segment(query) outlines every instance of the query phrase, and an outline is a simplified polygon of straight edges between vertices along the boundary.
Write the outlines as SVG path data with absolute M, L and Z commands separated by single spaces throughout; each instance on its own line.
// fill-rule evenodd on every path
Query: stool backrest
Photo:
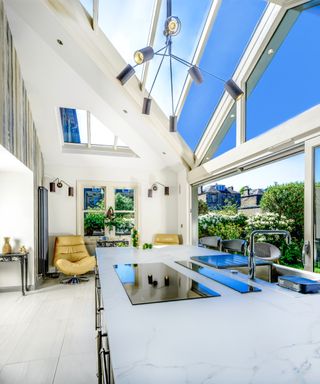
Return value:
M 221 250 L 221 238 L 218 236 L 207 236 L 199 239 L 199 245 L 202 246 L 209 248 L 211 248 Z
M 222 251 L 225 251 L 231 253 L 239 253 L 244 255 L 246 254 L 247 242 L 246 240 L 240 239 L 233 239 L 231 240 L 222 240 Z

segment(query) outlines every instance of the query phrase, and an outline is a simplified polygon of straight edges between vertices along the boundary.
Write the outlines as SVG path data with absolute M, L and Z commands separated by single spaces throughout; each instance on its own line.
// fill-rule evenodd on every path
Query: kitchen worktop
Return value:
M 97 255 L 104 309 L 104 322 L 108 332 L 115 383 L 154 384 L 204 383 L 227 384 L 297 383 L 314 384 L 320 383 L 320 294 L 306 295 L 299 294 L 260 280 L 253 283 L 262 291 L 241 294 L 179 265 L 174 260 L 186 260 L 193 256 L 221 254 L 221 252 L 190 246 L 167 246 L 148 250 L 138 250 L 131 248 L 97 248 Z M 220 293 L 219 297 L 156 303 L 145 305 L 132 305 L 112 265 L 128 263 L 148 263 L 150 262 L 162 262 L 213 290 Z M 215 270 L 221 273 L 242 281 L 247 281 L 247 277 L 240 274 L 234 275 L 228 270 Z

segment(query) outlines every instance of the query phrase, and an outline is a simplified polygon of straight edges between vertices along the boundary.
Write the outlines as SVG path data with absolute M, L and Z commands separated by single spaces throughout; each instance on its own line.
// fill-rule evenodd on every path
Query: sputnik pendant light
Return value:
M 211 73 L 206 71 L 191 63 L 173 54 L 172 49 L 172 37 L 178 35 L 181 29 L 181 23 L 178 17 L 172 15 L 172 0 L 167 0 L 167 16 L 164 26 L 165 46 L 156 51 L 150 46 L 140 49 L 134 52 L 134 60 L 136 64 L 132 66 L 129 64 L 121 71 L 117 78 L 123 86 L 135 73 L 135 67 L 153 59 L 154 55 L 162 56 L 160 63 L 157 70 L 148 95 L 143 101 L 142 114 L 150 115 L 152 99 L 150 97 L 159 73 L 162 65 L 165 58 L 169 58 L 170 78 L 171 106 L 171 114 L 169 117 L 169 132 L 177 132 L 177 116 L 175 115 L 174 100 L 173 78 L 172 61 L 174 60 L 188 67 L 188 72 L 193 81 L 197 84 L 201 84 L 203 81 L 203 77 L 201 71 L 225 83 L 225 89 L 234 100 L 238 100 L 243 94 L 243 92 L 235 82 L 231 79 L 227 81 Z

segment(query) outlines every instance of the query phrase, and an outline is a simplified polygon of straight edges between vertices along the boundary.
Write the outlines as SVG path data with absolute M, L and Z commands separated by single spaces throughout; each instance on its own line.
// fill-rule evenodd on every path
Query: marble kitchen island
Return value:
M 138 250 L 131 248 L 97 248 L 97 255 L 104 311 L 103 316 L 104 325 L 108 332 L 115 383 L 150 384 L 208 383 L 225 384 L 260 384 L 297 383 L 316 384 L 320 383 L 320 294 L 302 295 L 263 281 L 258 280 L 253 284 L 263 291 L 241 294 L 179 265 L 173 262 L 177 260 L 186 260 L 193 256 L 210 255 L 221 252 L 190 246 L 167 246 L 150 250 Z M 114 264 L 162 262 L 221 294 L 217 297 L 156 303 L 145 305 L 132 305 L 113 267 Z M 218 272 L 246 282 L 247 277 L 241 274 L 233 275 L 227 270 L 219 270 Z

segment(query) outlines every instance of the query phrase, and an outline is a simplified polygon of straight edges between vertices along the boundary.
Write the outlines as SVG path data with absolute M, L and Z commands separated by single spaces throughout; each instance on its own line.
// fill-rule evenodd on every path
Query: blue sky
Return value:
M 305 169 L 304 168 L 304 154 L 300 154 L 289 158 L 279 161 L 241 173 L 237 175 L 219 180 L 215 181 L 219 184 L 223 184 L 228 187 L 233 186 L 235 190 L 239 191 L 241 187 L 246 186 L 246 185 L 253 189 L 258 188 L 265 188 L 276 183 L 281 184 L 292 182 L 304 182 Z

